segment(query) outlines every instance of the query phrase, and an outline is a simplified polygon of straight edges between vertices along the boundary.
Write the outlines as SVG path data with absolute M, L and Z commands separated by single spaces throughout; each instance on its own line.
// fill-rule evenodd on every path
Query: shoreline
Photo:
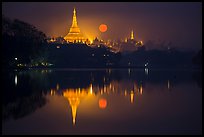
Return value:
M 0 69 L 4 72 L 7 71 L 19 71 L 36 70 L 57 70 L 64 71 L 69 70 L 70 72 L 70 70 L 74 71 L 87 70 L 129 70 L 127 69 L 136 70 L 143 70 L 147 69 L 151 71 L 198 71 L 202 72 L 202 68 L 196 67 L 176 67 L 172 68 L 162 67 L 68 67 L 70 68 L 66 67 L 40 67 L 36 68 L 36 67 L 34 68 L 6 68 L 8 69 L 4 68 Z

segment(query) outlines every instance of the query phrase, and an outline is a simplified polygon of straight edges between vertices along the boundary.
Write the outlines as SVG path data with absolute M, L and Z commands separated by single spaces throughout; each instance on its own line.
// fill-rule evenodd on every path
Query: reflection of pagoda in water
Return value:
M 72 25 L 69 31 L 69 33 L 63 38 L 68 42 L 76 43 L 80 43 L 83 42 L 84 44 L 85 40 L 85 39 L 80 30 L 80 29 L 77 24 L 76 11 L 74 7 L 73 16 Z
M 90 94 L 92 94 L 92 83 L 88 89 L 80 89 L 82 88 L 74 89 L 67 89 L 63 91 L 63 96 L 68 99 L 69 103 L 71 107 L 72 115 L 72 121 L 75 126 L 76 121 L 76 117 L 77 109 L 80 103 L 80 100 L 84 97 Z
M 117 94 L 124 95 L 130 102 L 132 104 L 134 103 L 134 99 L 135 95 L 142 95 L 143 93 L 143 89 L 142 84 L 140 85 L 135 84 L 137 83 L 133 83 L 130 85 L 124 85 L 130 88 L 124 88 L 123 85 L 116 81 L 113 81 L 108 84 L 104 84 L 102 87 L 96 86 L 92 86 L 92 84 L 87 88 L 69 88 L 61 90 L 60 91 L 59 85 L 57 82 L 56 89 L 51 89 L 50 92 L 51 95 L 59 94 L 66 98 L 68 101 L 71 108 L 72 118 L 72 124 L 74 125 L 76 124 L 77 110 L 78 107 L 83 98 L 93 95 L 95 96 L 99 95 L 99 108 L 101 109 L 105 109 L 107 106 L 107 102 L 106 98 L 100 96 L 102 95 Z

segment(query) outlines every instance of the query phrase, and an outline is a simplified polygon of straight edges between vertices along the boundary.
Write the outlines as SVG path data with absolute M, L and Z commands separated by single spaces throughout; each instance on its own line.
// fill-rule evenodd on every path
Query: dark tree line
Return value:
M 28 64 L 33 62 L 42 60 L 46 58 L 44 53 L 45 53 L 46 46 L 45 45 L 47 44 L 46 39 L 46 35 L 42 32 L 40 31 L 34 26 L 24 22 L 17 19 L 11 20 L 8 18 L 4 16 L 2 16 L 2 42 L 1 53 L 2 51 L 1 57 L 3 66 L 7 68 L 14 67 L 17 63 Z
M 84 44 L 50 44 L 48 48 L 49 57 L 48 59 L 50 63 L 54 64 L 53 67 L 62 68 L 89 68 L 108 67 L 113 67 L 118 66 L 118 63 L 121 57 L 120 53 L 116 53 L 110 52 L 110 50 L 109 49 L 105 47 L 97 48 L 93 48 Z M 58 45 L 61 48 L 57 48 Z

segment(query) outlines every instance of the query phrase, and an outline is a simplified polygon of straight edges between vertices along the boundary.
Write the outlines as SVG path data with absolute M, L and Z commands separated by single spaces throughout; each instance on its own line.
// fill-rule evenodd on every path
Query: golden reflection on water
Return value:
M 170 88 L 170 81 L 168 79 L 167 84 L 168 91 Z
M 178 76 L 178 73 L 174 74 L 162 75 L 163 73 L 156 75 L 154 71 L 148 71 L 146 68 L 146 72 L 139 70 L 138 74 L 132 69 L 117 72 L 107 69 L 107 71 L 104 75 L 104 71 L 83 72 L 79 71 L 63 72 L 54 72 L 48 75 L 49 71 L 40 71 L 40 73 L 35 71 L 31 73 L 20 72 L 10 76 L 12 86 L 18 91 L 24 90 L 24 85 L 28 89 L 33 88 L 28 99 L 22 96 L 22 103 L 18 101 L 10 103 L 5 108 L 4 114 L 11 118 L 25 113 L 29 117 L 21 116 L 16 119 L 9 121 L 7 120 L 4 125 L 4 132 L 11 133 L 15 130 L 30 132 L 46 132 L 71 134 L 74 133 L 103 133 L 107 131 L 106 133 L 117 133 L 138 133 L 140 129 L 142 133 L 156 133 L 158 130 L 158 133 L 170 132 L 175 133 L 179 127 L 181 132 L 188 129 L 192 129 L 195 131 L 201 127 L 199 122 L 201 118 L 200 100 L 202 101 L 200 90 L 200 87 L 195 86 L 194 81 L 182 74 Z M 28 110 L 32 110 L 33 114 L 29 115 L 27 112 Z M 29 78 L 29 83 L 25 82 Z M 31 125 L 35 129 L 33 130 L 30 126 Z M 8 93 L 9 97 L 12 93 Z M 36 131 L 36 127 L 40 129 Z M 40 104 L 43 100 L 43 105 Z M 152 125 L 147 127 L 146 125 Z
M 132 105 L 134 102 L 135 95 L 142 95 L 144 91 L 143 90 L 142 83 L 141 85 L 133 84 L 133 88 L 126 89 L 126 87 L 123 91 L 123 89 L 119 83 L 114 81 L 109 84 L 103 85 L 103 87 L 95 86 L 91 83 L 89 87 L 85 88 L 74 88 L 60 89 L 60 86 L 57 82 L 56 88 L 50 90 L 50 95 L 53 96 L 57 94 L 57 95 L 61 95 L 66 98 L 71 108 L 72 118 L 72 124 L 74 125 L 76 124 L 77 110 L 80 103 L 83 98 L 90 96 L 97 98 L 98 95 L 98 107 L 101 109 L 105 109 L 108 107 L 108 103 L 110 103 L 112 102 L 108 102 L 105 96 L 103 95 L 107 95 L 112 94 L 112 95 L 116 94 L 119 94 L 123 96 L 128 99 L 127 96 L 129 96 L 129 100 Z
M 17 86 L 18 82 L 18 78 L 16 74 L 15 76 L 15 86 Z

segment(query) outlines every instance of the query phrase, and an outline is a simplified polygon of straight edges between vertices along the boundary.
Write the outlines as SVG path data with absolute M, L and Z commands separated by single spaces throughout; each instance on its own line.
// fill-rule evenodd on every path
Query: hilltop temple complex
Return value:
M 137 50 L 142 47 L 143 49 L 143 42 L 141 41 L 136 40 L 135 38 L 133 28 L 131 31 L 129 36 L 122 40 L 123 39 L 119 40 L 103 40 L 96 37 L 94 38 L 96 39 L 91 39 L 85 38 L 80 29 L 78 25 L 77 20 L 76 10 L 74 7 L 73 12 L 72 24 L 68 31 L 68 34 L 63 37 L 63 36 L 56 38 L 52 38 L 48 39 L 49 44 L 50 43 L 67 44 L 77 43 L 86 44 L 91 47 L 101 47 L 101 45 L 102 45 L 109 48 L 110 50 L 114 52 L 133 51 Z M 60 47 L 59 45 L 57 48 Z

